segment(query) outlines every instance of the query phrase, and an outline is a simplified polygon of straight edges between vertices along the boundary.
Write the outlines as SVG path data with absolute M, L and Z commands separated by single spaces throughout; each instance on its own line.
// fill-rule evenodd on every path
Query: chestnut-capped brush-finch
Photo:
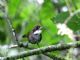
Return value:
M 31 30 L 33 31 L 31 31 L 26 35 L 27 34 L 23 35 L 23 38 L 28 38 L 29 43 L 33 44 L 37 44 L 40 43 L 40 42 L 42 38 L 42 29 L 41 31 L 42 27 L 38 25 L 36 26 Z

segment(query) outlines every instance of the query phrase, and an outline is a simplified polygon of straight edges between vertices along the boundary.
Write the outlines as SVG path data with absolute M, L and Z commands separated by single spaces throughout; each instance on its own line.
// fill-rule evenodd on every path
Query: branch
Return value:
M 54 60 L 65 60 L 65 58 L 59 57 L 56 56 L 49 53 L 44 53 L 44 55 L 49 57 L 50 58 Z
M 16 38 L 16 34 L 11 23 L 10 19 L 8 17 L 8 12 L 7 1 L 5 0 L 4 1 L 0 0 L 1 3 L 0 4 L 1 8 L 0 6 L 1 11 L 3 14 L 4 15 L 0 16 L 0 19 L 3 19 L 4 20 L 6 24 L 6 29 L 8 30 L 6 30 L 9 35 L 8 35 L 10 40 L 14 41 L 12 43 L 14 42 L 15 44 L 15 39 L 18 44 L 17 40 L 18 42 L 17 36 Z
M 4 19 L 7 24 L 8 32 L 10 35 L 9 35 L 12 40 L 12 41 L 16 40 L 15 35 L 14 28 L 13 30 L 12 25 L 9 19 L 7 18 L 9 17 L 4 17 Z
M 79 13 L 80 13 L 80 10 L 78 10 L 74 12 L 63 22 L 66 24 L 70 21 L 73 16 Z
M 60 44 L 56 45 L 52 45 L 48 46 L 35 49 L 27 51 L 22 52 L 13 56 L 9 56 L 1 58 L 4 60 L 8 60 L 16 58 L 16 59 L 25 57 L 29 56 L 36 55 L 43 53 L 54 51 L 60 50 L 58 51 L 68 49 L 72 47 L 74 48 L 79 47 L 80 47 L 80 41 L 76 41 L 78 42 L 68 43 L 64 45 Z

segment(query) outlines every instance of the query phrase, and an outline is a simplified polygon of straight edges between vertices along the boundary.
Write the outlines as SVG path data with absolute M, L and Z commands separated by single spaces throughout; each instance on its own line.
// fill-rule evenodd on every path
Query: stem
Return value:
M 69 14 L 72 15 L 72 9 L 70 5 L 70 1 L 69 0 L 65 0 L 67 6 L 69 11 Z
M 64 21 L 64 24 L 66 24 L 70 21 L 72 17 L 79 13 L 80 13 L 80 10 L 78 10 L 74 12 Z

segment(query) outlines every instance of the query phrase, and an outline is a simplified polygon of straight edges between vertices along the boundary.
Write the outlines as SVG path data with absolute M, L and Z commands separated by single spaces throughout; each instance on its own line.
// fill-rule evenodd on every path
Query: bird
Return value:
M 29 34 L 25 34 L 24 33 L 23 38 L 28 38 L 29 43 L 33 44 L 37 44 L 37 46 L 40 42 L 42 38 L 42 27 L 40 25 L 36 25 L 30 32 L 27 33 Z

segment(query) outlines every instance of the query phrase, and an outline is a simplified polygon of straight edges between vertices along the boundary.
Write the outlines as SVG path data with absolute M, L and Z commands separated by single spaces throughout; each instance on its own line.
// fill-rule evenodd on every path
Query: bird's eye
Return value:
M 33 32 L 40 29 L 40 26 L 35 26 L 33 30 Z
M 40 27 L 41 26 L 37 26 L 36 29 L 39 29 Z

